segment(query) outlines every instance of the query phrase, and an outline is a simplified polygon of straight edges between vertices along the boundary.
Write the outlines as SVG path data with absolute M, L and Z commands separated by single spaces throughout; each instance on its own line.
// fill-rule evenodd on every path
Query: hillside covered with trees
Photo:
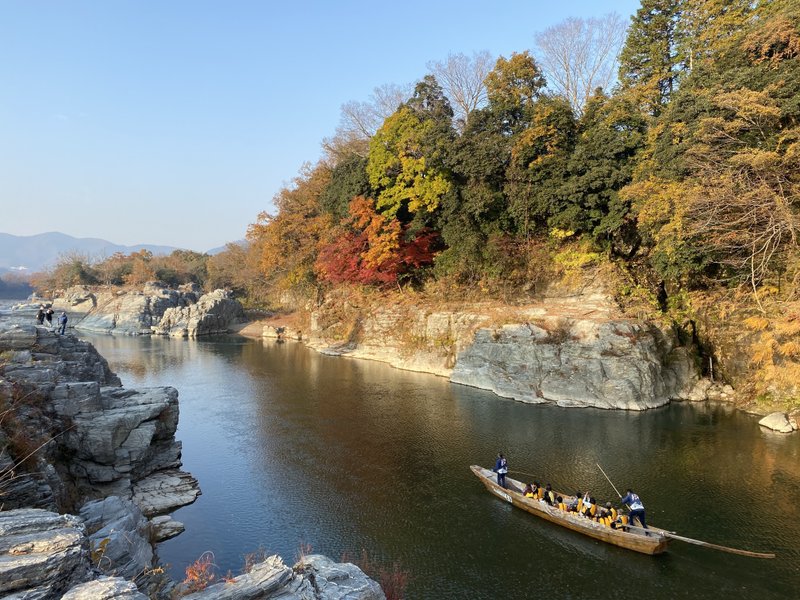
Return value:
M 695 340 L 705 361 L 717 361 L 718 372 L 754 397 L 796 403 L 800 397 L 800 255 L 797 248 L 800 153 L 800 2 L 793 0 L 644 0 L 629 24 L 612 14 L 600 19 L 574 18 L 537 34 L 534 48 L 495 59 L 485 52 L 453 55 L 433 63 L 412 90 L 390 85 L 376 89 L 369 101 L 346 103 L 336 135 L 323 141 L 324 158 L 307 166 L 274 198 L 274 212 L 262 212 L 249 229 L 247 246 L 233 246 L 213 259 L 213 283 L 235 289 L 255 304 L 302 306 L 341 286 L 427 293 L 444 290 L 451 299 L 478 294 L 511 302 L 533 297 L 565 268 L 606 266 L 618 274 L 614 291 L 621 302 L 637 303 Z
M 246 263 L 259 273 L 259 294 L 310 299 L 330 288 L 347 284 L 385 288 L 446 289 L 455 296 L 477 290 L 507 298 L 510 289 L 520 296 L 547 280 L 561 263 L 612 262 L 625 276 L 619 294 L 639 294 L 654 310 L 697 336 L 703 352 L 718 357 L 729 378 L 747 380 L 753 393 L 795 398 L 800 322 L 797 302 L 800 268 L 797 244 L 800 169 L 800 7 L 796 1 L 644 0 L 615 49 L 618 19 L 572 19 L 536 36 L 536 47 L 491 61 L 485 53 L 451 55 L 446 62 L 435 63 L 405 98 L 398 87 L 384 86 L 367 102 L 344 105 L 341 128 L 325 144 L 325 158 L 307 167 L 275 199 L 275 213 L 262 213 L 250 228 Z M 601 76 L 619 52 L 617 83 Z M 233 270 L 228 284 L 247 287 Z M 733 324 L 746 339 L 734 338 L 726 325 Z M 746 356 L 732 360 L 743 342 Z

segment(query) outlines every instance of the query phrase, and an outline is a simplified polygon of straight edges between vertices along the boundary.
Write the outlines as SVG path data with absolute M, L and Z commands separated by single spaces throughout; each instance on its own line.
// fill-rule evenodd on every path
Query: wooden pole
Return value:
M 596 465 L 601 471 L 614 490 L 618 495 L 621 499 L 623 497 L 622 496 L 613 483 L 602 468 L 597 462 Z
M 738 549 L 711 543 L 682 536 L 675 533 L 660 529 L 646 529 L 632 525 L 626 525 L 627 528 L 647 533 L 661 535 L 668 538 L 674 539 L 696 545 L 710 548 L 722 551 L 750 557 L 770 559 L 776 556 L 774 553 L 761 553 Z

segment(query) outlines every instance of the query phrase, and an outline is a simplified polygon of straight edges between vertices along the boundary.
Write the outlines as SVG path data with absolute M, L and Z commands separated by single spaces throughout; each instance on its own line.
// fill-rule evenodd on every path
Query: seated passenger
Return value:
M 535 487 L 536 497 L 540 500 L 542 500 L 544 496 L 544 489 L 540 486 L 538 482 L 534 482 Z
M 594 497 L 588 497 L 588 493 L 584 496 L 581 514 L 589 518 L 593 518 L 596 514 L 597 509 L 596 502 Z
M 567 505 L 564 501 L 562 496 L 557 496 L 556 500 L 557 506 L 558 509 L 566 512 L 567 511 L 569 510 Z
M 546 484 L 543 498 L 546 503 L 551 506 L 555 504 L 556 497 L 554 492 L 551 487 L 551 484 Z
M 578 512 L 580 511 L 581 503 L 581 492 L 577 491 L 574 497 L 567 506 L 570 511 Z
M 536 495 L 535 494 L 532 487 L 531 483 L 527 484 L 523 492 L 524 497 L 532 498 Z
M 610 527 L 612 522 L 616 519 L 616 512 L 613 508 L 610 502 L 607 502 L 604 507 L 600 507 L 597 513 L 595 520 L 605 526 Z
M 611 528 L 616 529 L 625 530 L 625 526 L 629 523 L 629 519 L 628 515 L 618 515 L 616 519 L 611 523 Z

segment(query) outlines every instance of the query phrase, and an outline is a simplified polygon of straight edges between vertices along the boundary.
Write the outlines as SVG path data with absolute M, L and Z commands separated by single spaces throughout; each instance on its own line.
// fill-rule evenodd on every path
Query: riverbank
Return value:
M 180 534 L 185 526 L 169 517 L 175 509 L 193 503 L 201 492 L 198 481 L 181 469 L 181 443 L 175 439 L 179 412 L 178 391 L 171 387 L 126 389 L 91 344 L 34 324 L 33 312 L 0 315 L 0 527 L 0 592 L 20 597 L 53 598 L 140 597 L 165 598 L 190 591 L 167 578 L 155 552 L 155 544 Z M 353 565 L 337 564 L 321 556 L 310 556 L 294 567 L 286 566 L 281 559 L 273 555 L 223 586 L 212 586 L 191 598 L 248 598 L 253 597 L 326 598 L 352 587 L 354 598 L 384 598 L 380 588 Z
M 429 302 L 423 298 L 385 295 L 346 297 L 333 293 L 316 309 L 308 313 L 296 313 L 253 322 L 238 333 L 249 337 L 295 339 L 324 354 L 381 361 L 398 368 L 438 375 L 453 382 L 494 392 L 499 396 L 533 404 L 551 403 L 559 406 L 638 410 L 660 407 L 672 400 L 730 400 L 734 390 L 728 386 L 716 385 L 701 378 L 692 347 L 681 343 L 671 331 L 660 328 L 654 323 L 625 316 L 605 294 L 593 292 L 578 295 L 546 298 L 537 303 L 513 306 L 490 302 Z

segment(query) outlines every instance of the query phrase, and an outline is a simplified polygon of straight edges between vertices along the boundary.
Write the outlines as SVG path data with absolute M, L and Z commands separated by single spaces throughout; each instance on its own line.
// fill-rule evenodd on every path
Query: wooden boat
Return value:
M 496 484 L 496 475 L 493 471 L 473 464 L 470 468 L 490 492 L 513 505 L 541 518 L 598 540 L 641 553 L 652 555 L 663 553 L 667 548 L 670 538 L 668 531 L 650 526 L 647 535 L 637 527 L 626 530 L 612 529 L 574 512 L 566 512 L 537 499 L 523 496 L 524 484 L 506 476 L 506 489 Z M 565 499 L 573 496 L 556 492 Z

